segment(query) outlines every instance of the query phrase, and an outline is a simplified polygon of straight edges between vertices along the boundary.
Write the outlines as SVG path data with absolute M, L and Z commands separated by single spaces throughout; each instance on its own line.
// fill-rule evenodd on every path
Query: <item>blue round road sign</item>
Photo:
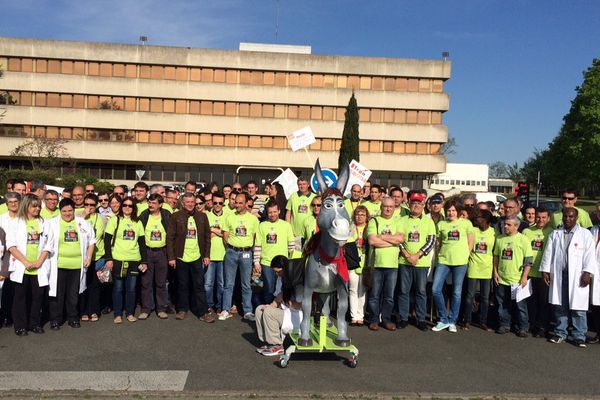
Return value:
M 335 186 L 337 182 L 337 175 L 333 170 L 329 169 L 321 169 L 322 173 L 326 183 L 328 187 L 335 187 Z M 311 177 L 311 187 L 314 192 L 318 192 L 319 186 L 315 173 L 313 173 Z

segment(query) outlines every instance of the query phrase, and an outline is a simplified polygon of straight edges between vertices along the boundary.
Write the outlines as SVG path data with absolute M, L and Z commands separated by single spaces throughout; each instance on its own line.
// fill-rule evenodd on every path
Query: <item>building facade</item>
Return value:
M 446 171 L 440 174 L 436 174 L 430 178 L 428 187 L 433 190 L 438 191 L 448 191 L 452 189 L 456 189 L 461 192 L 488 192 L 488 182 L 489 168 L 487 164 L 473 164 L 451 163 L 447 163 Z
M 10 157 L 10 151 L 31 136 L 67 139 L 67 147 L 78 168 L 104 179 L 119 181 L 136 180 L 135 170 L 145 170 L 144 181 L 169 183 L 189 180 L 227 182 L 242 176 L 256 178 L 273 177 L 280 173 L 272 167 L 290 168 L 300 174 L 313 169 L 304 151 L 291 152 L 286 137 L 289 133 L 306 126 L 311 126 L 317 140 L 309 149 L 312 160 L 319 158 L 325 167 L 335 168 L 343 129 L 345 108 L 354 90 L 359 105 L 361 163 L 374 171 L 374 182 L 419 186 L 425 176 L 444 172 L 447 160 L 440 152 L 441 145 L 447 141 L 448 132 L 441 115 L 449 109 L 449 96 L 444 91 L 444 83 L 450 76 L 450 61 L 355 57 L 299 54 L 287 45 L 280 48 L 247 46 L 254 51 L 240 51 L 7 38 L 0 38 L 0 62 L 4 70 L 0 90 L 8 92 L 13 104 L 4 105 L 6 112 L 0 123 L 0 160 L 3 166 L 20 167 L 24 162 Z M 66 164 L 63 172 L 68 173 L 70 167 Z

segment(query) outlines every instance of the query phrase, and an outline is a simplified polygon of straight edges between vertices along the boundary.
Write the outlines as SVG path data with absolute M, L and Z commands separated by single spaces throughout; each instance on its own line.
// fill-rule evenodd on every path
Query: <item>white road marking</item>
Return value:
M 60 390 L 81 390 L 104 391 L 116 390 L 121 391 L 182 391 L 186 383 L 189 371 L 163 370 L 165 371 L 0 371 L 0 391 L 17 390 L 47 391 Z

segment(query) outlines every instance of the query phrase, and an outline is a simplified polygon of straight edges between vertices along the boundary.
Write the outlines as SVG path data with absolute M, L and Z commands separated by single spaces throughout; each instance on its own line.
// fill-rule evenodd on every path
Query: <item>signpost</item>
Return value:
M 329 169 L 322 169 L 322 173 L 326 183 L 328 187 L 335 187 L 337 180 L 337 174 L 333 170 Z M 310 181 L 312 190 L 317 193 L 319 192 L 319 184 L 317 180 L 316 175 L 313 173 Z

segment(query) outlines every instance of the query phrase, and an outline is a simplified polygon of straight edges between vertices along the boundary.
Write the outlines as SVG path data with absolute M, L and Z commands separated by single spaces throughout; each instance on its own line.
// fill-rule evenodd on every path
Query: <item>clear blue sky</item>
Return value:
M 140 35 L 148 36 L 149 44 L 232 49 L 237 49 L 240 41 L 311 45 L 315 54 L 323 54 L 440 59 L 442 51 L 449 51 L 453 70 L 445 89 L 450 95 L 450 111 L 445 114 L 444 121 L 458 144 L 456 154 L 449 156 L 452 162 L 483 163 L 501 161 L 523 163 L 536 148 L 543 148 L 557 133 L 575 95 L 575 87 L 582 83 L 582 74 L 600 54 L 600 1 L 560 0 L 531 1 L 525 0 L 393 1 L 253 0 L 210 1 L 190 0 L 153 1 L 138 0 L 51 1 L 17 0 L 0 4 L 0 36 L 135 43 Z M 279 39 L 275 40 L 277 3 L 279 7 Z

